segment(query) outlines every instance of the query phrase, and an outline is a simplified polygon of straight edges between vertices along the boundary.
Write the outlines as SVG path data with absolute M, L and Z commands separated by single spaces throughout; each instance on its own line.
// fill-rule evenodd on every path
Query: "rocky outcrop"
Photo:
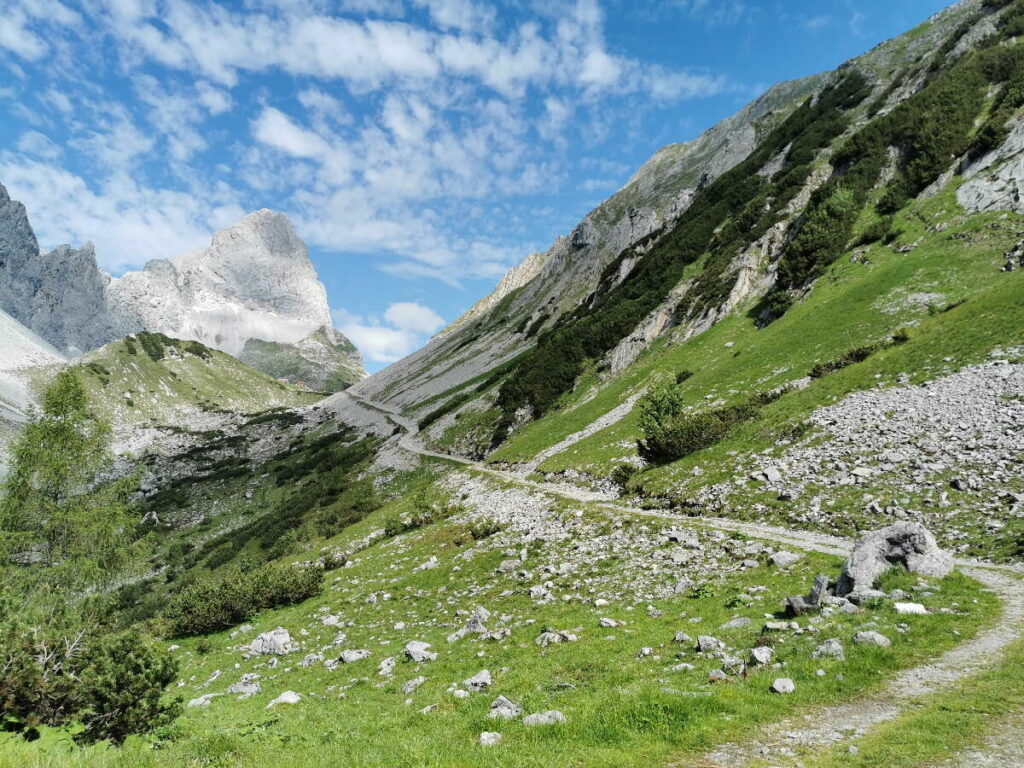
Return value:
M 206 345 L 237 356 L 250 338 L 282 343 L 297 343 L 324 326 L 332 326 L 325 290 L 308 257 L 306 248 L 284 215 L 264 209 L 215 234 L 210 246 L 168 261 L 150 261 L 143 270 L 112 280 L 106 291 L 118 336 L 143 329 L 167 334 L 172 337 L 200 341 Z
M 265 341 L 261 339 L 249 339 L 237 357 L 242 361 L 263 372 L 298 386 L 320 392 L 338 392 L 359 381 L 366 376 L 359 351 L 343 334 L 328 326 L 322 326 L 309 336 L 294 344 Z
M 48 252 L 40 250 L 23 205 L 10 199 L 6 189 L 0 184 L 0 308 L 55 347 L 75 353 L 100 346 L 113 338 L 111 319 L 104 300 L 104 292 L 109 278 L 99 270 L 92 244 L 88 243 L 77 251 L 65 245 Z
M 958 202 L 967 211 L 973 213 L 997 210 L 1008 210 L 1024 214 L 1024 118 L 1016 118 L 1012 130 L 1004 144 L 961 170 L 966 179 L 957 191 Z
M 881 575 L 890 568 L 901 567 L 909 572 L 930 578 L 943 578 L 952 572 L 954 565 L 953 557 L 939 547 L 932 533 L 918 522 L 901 522 L 867 534 L 859 541 L 842 569 L 836 591 L 836 595 L 843 596 L 858 591 L 870 590 Z

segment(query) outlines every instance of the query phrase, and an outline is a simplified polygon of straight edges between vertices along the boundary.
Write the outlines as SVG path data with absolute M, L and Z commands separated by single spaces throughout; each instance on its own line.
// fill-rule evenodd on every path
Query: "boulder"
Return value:
M 565 715 L 559 711 L 554 710 L 545 712 L 532 714 L 523 718 L 523 724 L 527 726 L 539 726 L 560 724 L 566 721 Z
M 521 715 L 523 711 L 521 707 L 504 696 L 498 696 L 492 704 L 488 713 L 487 717 L 493 719 L 513 720 Z
M 467 690 L 479 692 L 492 685 L 492 679 L 490 671 L 485 669 L 464 681 L 464 685 Z
M 832 638 L 819 645 L 812 653 L 812 659 L 830 658 L 840 660 L 845 660 L 845 655 L 844 648 L 838 639 Z
M 254 655 L 283 655 L 296 651 L 298 646 L 292 640 L 288 631 L 281 626 L 271 631 L 257 636 L 246 648 L 248 653 Z
M 430 650 L 431 644 L 420 641 L 412 641 L 407 643 L 404 649 L 405 654 L 410 661 L 417 663 L 432 661 L 436 660 L 437 654 Z
M 909 572 L 932 578 L 943 578 L 953 571 L 953 556 L 939 548 L 932 533 L 919 523 L 906 521 L 867 534 L 857 544 L 842 569 L 837 588 L 837 594 L 841 596 L 854 592 L 872 588 L 875 582 L 887 569 L 896 566 L 905 568 Z
M 285 691 L 269 703 L 265 709 L 269 709 L 280 704 L 297 704 L 301 699 L 300 694 L 292 691 Z

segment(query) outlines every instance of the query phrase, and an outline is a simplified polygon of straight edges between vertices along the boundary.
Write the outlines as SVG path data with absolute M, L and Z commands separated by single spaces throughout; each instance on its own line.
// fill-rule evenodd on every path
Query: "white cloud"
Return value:
M 421 347 L 430 335 L 444 325 L 444 320 L 428 307 L 412 302 L 403 302 L 390 305 L 384 314 L 383 319 L 365 318 L 342 309 L 335 309 L 332 313 L 335 324 L 360 350 L 369 361 L 379 363 L 395 362 Z
M 53 160 L 60 156 L 62 152 L 61 148 L 52 141 L 46 136 L 39 132 L 30 130 L 21 135 L 16 145 L 19 151 L 46 159 Z
M 328 143 L 318 135 L 299 126 L 292 119 L 276 108 L 266 106 L 253 124 L 253 135 L 258 141 L 280 150 L 291 156 L 301 158 L 313 158 L 325 156 L 330 150 Z
M 436 25 L 443 29 L 456 29 L 468 31 L 484 31 L 490 29 L 494 22 L 496 13 L 493 8 L 467 0 L 413 0 L 414 5 L 427 9 L 431 18 Z
M 402 302 L 390 305 L 384 315 L 385 320 L 401 330 L 424 334 L 431 334 L 442 328 L 445 322 L 434 310 L 420 304 L 412 302 Z

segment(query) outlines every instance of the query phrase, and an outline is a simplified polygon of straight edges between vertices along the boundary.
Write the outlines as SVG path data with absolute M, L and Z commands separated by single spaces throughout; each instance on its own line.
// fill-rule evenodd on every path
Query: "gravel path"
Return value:
M 697 763 L 708 768 L 740 768 L 747 765 L 800 766 L 802 757 L 823 748 L 856 739 L 874 726 L 899 715 L 914 700 L 945 689 L 989 666 L 998 664 L 1006 647 L 1024 632 L 1024 567 L 981 563 L 973 560 L 957 559 L 958 568 L 998 594 L 1004 606 L 999 620 L 970 640 L 930 662 L 901 673 L 877 693 L 836 707 L 822 708 L 763 727 L 742 743 L 722 745 Z M 840 537 L 718 518 L 692 518 L 609 503 L 608 496 L 571 486 L 555 486 L 526 480 L 518 474 L 496 470 L 480 463 L 427 450 L 416 438 L 416 424 L 384 407 L 360 400 L 367 407 L 387 414 L 390 419 L 407 431 L 400 442 L 403 448 L 417 454 L 454 461 L 501 480 L 579 502 L 602 502 L 606 508 L 629 514 L 684 521 L 692 525 L 737 532 L 807 550 L 843 555 L 852 549 L 852 541 Z M 1022 766 L 1019 729 L 996 729 L 989 743 L 942 764 L 941 768 Z M 1024 715 L 1013 713 L 1019 724 Z

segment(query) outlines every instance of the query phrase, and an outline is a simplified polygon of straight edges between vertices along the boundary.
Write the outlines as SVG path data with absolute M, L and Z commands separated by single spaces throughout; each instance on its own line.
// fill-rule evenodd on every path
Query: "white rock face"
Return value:
M 27 419 L 29 407 L 36 402 L 36 396 L 30 385 L 30 377 L 33 372 L 44 368 L 62 366 L 66 361 L 65 356 L 41 338 L 0 309 L 0 402 L 0 479 L 6 474 L 7 447 L 10 441 Z
M 110 281 L 105 294 L 118 336 L 143 329 L 163 333 L 173 337 L 198 341 L 232 355 L 238 355 L 250 338 L 291 344 L 299 342 L 331 322 L 325 288 L 319 280 L 303 244 L 284 215 L 264 209 L 244 217 L 240 222 L 215 234 L 210 246 L 174 259 L 149 262 L 144 269 Z

